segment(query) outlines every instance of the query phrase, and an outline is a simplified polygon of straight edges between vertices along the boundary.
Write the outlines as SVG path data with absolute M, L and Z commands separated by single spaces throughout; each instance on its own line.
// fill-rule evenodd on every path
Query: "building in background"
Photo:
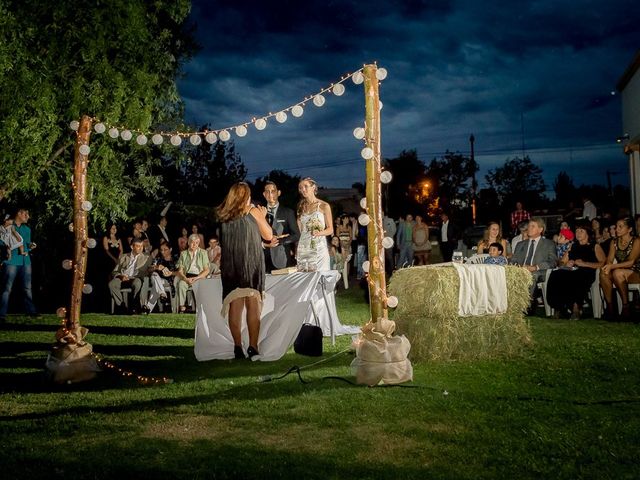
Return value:
M 621 93 L 622 101 L 623 133 L 617 140 L 624 144 L 624 152 L 629 158 L 631 205 L 632 215 L 640 213 L 640 50 L 638 50 L 635 55 L 633 60 L 620 79 L 617 85 L 617 90 Z

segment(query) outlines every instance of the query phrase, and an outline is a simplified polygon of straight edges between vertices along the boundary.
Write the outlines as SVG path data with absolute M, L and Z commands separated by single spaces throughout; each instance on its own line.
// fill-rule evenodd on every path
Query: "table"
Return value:
M 294 342 L 303 323 L 314 323 L 312 305 L 318 317 L 319 322 L 325 336 L 360 333 L 359 327 L 344 326 L 339 321 L 335 304 L 335 286 L 341 275 L 336 271 L 300 272 L 285 275 L 266 275 L 266 293 L 262 312 L 258 348 L 260 355 L 252 357 L 254 360 L 273 361 L 280 359 Z M 214 277 L 196 282 L 193 287 L 196 299 L 195 355 L 197 360 L 204 361 L 215 359 L 234 359 L 233 342 L 227 320 L 221 316 L 222 296 L 222 286 L 220 277 Z M 246 323 L 243 318 L 242 337 L 245 350 L 248 345 L 248 334 Z

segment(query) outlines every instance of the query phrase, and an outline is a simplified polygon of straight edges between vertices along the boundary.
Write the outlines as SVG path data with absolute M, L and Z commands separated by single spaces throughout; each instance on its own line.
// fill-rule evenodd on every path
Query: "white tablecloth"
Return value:
M 314 323 L 311 305 L 312 301 L 324 335 L 330 337 L 332 325 L 335 335 L 354 334 L 360 331 L 359 327 L 342 326 L 336 312 L 334 289 L 340 277 L 337 271 L 300 273 L 284 275 L 266 275 L 266 295 L 262 311 L 258 349 L 260 353 L 254 360 L 271 361 L 280 359 L 294 342 L 303 323 Z M 197 281 L 193 287 L 196 299 L 195 355 L 198 361 L 234 358 L 233 343 L 227 320 L 221 317 L 222 287 L 220 277 Z M 248 345 L 248 333 L 245 322 L 243 322 L 242 335 L 245 351 Z M 323 297 L 321 283 L 324 278 L 326 297 L 326 303 Z

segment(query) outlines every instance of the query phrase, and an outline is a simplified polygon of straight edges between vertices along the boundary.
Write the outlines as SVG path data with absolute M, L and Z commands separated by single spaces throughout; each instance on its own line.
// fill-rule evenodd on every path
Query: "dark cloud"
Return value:
M 210 123 L 216 128 L 234 125 L 290 106 L 369 62 L 376 61 L 389 70 L 389 78 L 381 83 L 383 155 L 391 158 L 404 149 L 416 148 L 421 158 L 428 160 L 447 150 L 467 151 L 469 134 L 474 133 L 483 172 L 520 153 L 524 142 L 526 153 L 543 167 L 549 184 L 560 169 L 583 177 L 575 183 L 602 183 L 607 165 L 624 165 L 626 159 L 614 142 L 621 129 L 620 99 L 610 93 L 640 44 L 640 33 L 635 24 L 640 8 L 629 0 L 571 2 L 567 0 L 527 2 L 425 1 L 277 1 L 209 2 L 195 1 L 192 13 L 202 51 L 187 65 L 179 89 L 185 100 L 187 119 L 196 124 Z M 318 108 L 309 103 L 303 116 L 280 125 L 272 119 L 264 132 L 250 128 L 247 137 L 236 139 L 237 151 L 241 154 L 252 178 L 274 168 L 312 175 L 328 186 L 348 186 L 365 175 L 358 155 L 362 146 L 350 133 L 364 121 L 363 90 L 348 80 L 346 94 L 339 98 L 328 93 L 325 107 Z M 614 180 L 625 183 L 620 175 Z

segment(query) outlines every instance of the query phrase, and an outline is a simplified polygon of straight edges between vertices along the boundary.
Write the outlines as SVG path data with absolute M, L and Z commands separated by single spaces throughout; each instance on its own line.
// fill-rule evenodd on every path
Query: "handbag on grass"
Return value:
M 311 304 L 312 313 L 316 324 L 304 323 L 301 328 L 299 333 L 294 343 L 294 351 L 300 355 L 313 356 L 322 356 L 323 350 L 323 333 L 314 307 L 312 301 Z

